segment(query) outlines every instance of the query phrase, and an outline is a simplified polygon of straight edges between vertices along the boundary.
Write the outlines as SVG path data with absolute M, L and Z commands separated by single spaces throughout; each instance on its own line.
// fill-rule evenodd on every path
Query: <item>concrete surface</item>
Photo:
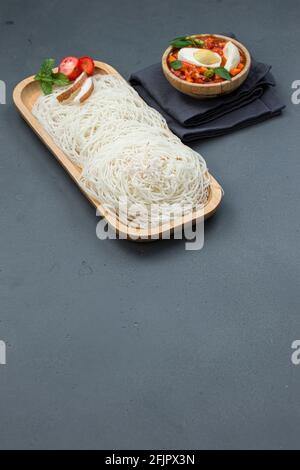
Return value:
M 0 338 L 7 344 L 7 365 L 0 367 L 0 449 L 88 448 L 109 449 L 210 448 L 300 448 L 300 368 L 291 364 L 291 342 L 300 338 L 299 285 L 300 176 L 299 131 L 300 107 L 291 104 L 291 82 L 300 78 L 299 56 L 300 38 L 299 20 L 300 4 L 297 0 L 229 1 L 156 1 L 2 0 L 0 6 L 0 79 L 7 83 L 7 105 L 0 105 L 0 222 L 1 226 L 0 263 Z M 12 103 L 11 95 L 14 85 L 23 78 L 37 71 L 43 58 L 87 54 L 113 64 L 126 78 L 133 71 L 159 60 L 170 38 L 183 33 L 231 31 L 235 32 L 248 46 L 257 59 L 271 63 L 279 84 L 279 93 L 288 105 L 284 116 L 228 136 L 202 142 L 195 146 L 205 157 L 212 172 L 224 186 L 224 203 L 217 215 L 206 224 L 206 239 L 203 251 L 186 252 L 182 241 L 167 241 L 146 245 L 120 241 L 99 241 L 95 234 L 97 219 L 94 210 L 51 155 L 19 116 Z

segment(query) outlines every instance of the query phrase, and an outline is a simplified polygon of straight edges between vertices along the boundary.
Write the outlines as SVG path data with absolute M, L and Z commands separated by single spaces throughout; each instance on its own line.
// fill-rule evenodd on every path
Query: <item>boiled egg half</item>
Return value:
M 226 69 L 229 71 L 232 69 L 236 68 L 238 64 L 239 64 L 241 59 L 239 50 L 237 46 L 233 43 L 230 41 L 228 42 L 227 42 L 223 50 L 224 57 L 226 58 L 226 63 L 224 67 Z
M 197 66 L 201 66 L 205 67 L 214 68 L 220 67 L 222 60 L 221 56 L 219 54 L 212 51 L 208 49 L 190 48 L 181 48 L 178 53 L 178 60 L 192 64 Z

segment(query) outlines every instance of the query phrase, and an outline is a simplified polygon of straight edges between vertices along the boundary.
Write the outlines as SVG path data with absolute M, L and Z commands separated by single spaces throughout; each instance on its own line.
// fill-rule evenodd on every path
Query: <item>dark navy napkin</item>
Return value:
M 151 106 L 159 111 L 166 119 L 171 130 L 184 141 L 188 142 L 204 138 L 225 134 L 234 130 L 251 125 L 280 114 L 284 106 L 276 95 L 274 78 L 270 71 L 271 66 L 252 60 L 252 66 L 247 80 L 236 90 L 231 94 L 209 99 L 201 100 L 190 97 L 179 92 L 169 84 L 162 72 L 161 64 L 155 64 L 131 75 L 129 81 L 143 99 Z

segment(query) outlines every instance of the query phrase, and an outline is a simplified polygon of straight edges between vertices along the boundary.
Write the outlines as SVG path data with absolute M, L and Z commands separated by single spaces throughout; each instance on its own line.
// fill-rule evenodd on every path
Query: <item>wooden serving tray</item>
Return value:
M 150 230 L 132 228 L 116 220 L 112 213 L 108 212 L 102 205 L 101 202 L 88 195 L 79 185 L 79 180 L 81 172 L 81 168 L 70 161 L 64 153 L 54 142 L 47 132 L 33 115 L 32 110 L 33 105 L 41 93 L 40 84 L 31 76 L 20 82 L 14 89 L 13 98 L 15 104 L 22 116 L 28 124 L 54 155 L 59 162 L 65 169 L 79 187 L 84 194 L 117 233 L 120 237 L 140 241 L 162 238 L 163 234 L 173 230 L 184 223 L 194 223 L 198 218 L 203 216 L 203 214 L 195 211 L 186 217 L 178 223 L 175 221 L 170 224 L 166 224 Z M 217 210 L 222 198 L 222 188 L 214 178 L 210 175 L 211 183 L 209 198 L 204 210 L 204 219 L 210 217 Z M 107 64 L 97 61 L 95 63 L 95 73 L 102 74 L 120 75 L 114 68 Z

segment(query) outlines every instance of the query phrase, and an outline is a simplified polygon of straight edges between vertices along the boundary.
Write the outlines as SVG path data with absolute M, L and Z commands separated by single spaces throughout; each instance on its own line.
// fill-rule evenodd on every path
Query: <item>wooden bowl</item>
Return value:
M 245 66 L 241 73 L 229 80 L 218 83 L 199 84 L 195 83 L 191 83 L 181 79 L 176 76 L 171 72 L 167 63 L 167 58 L 169 54 L 174 48 L 171 45 L 164 53 L 162 59 L 162 67 L 164 75 L 171 85 L 179 91 L 192 97 L 200 99 L 211 98 L 230 93 L 237 89 L 247 79 L 251 65 L 251 57 L 249 51 L 241 43 L 234 39 L 222 35 L 202 34 L 198 36 L 211 36 L 231 41 L 244 53 L 246 60 Z

